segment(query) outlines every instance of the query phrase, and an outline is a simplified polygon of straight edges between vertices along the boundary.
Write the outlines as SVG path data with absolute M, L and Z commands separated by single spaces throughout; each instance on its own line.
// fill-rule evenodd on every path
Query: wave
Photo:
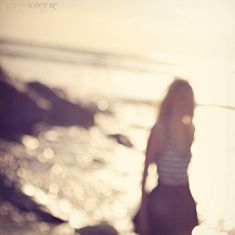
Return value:
M 173 64 L 146 57 L 146 56 L 104 52 L 100 51 L 95 51 L 76 48 L 73 48 L 43 43 L 34 42 L 25 40 L 10 39 L 4 38 L 0 38 L 0 55 L 10 57 L 17 57 L 36 60 L 40 60 L 54 62 L 58 63 L 81 64 L 85 64 L 93 66 L 97 66 L 109 68 L 128 70 L 135 72 L 149 72 L 154 71 L 160 66 L 170 66 Z

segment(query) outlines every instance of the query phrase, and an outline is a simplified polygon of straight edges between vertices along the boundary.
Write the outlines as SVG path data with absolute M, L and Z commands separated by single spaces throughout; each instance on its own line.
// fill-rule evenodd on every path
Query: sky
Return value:
M 35 0 L 27 0 L 23 1 L 15 0 L 0 0 L 0 37 L 5 37 L 17 39 L 24 39 L 39 42 L 50 42 L 50 43 L 92 50 L 123 53 L 153 55 L 156 53 L 172 53 L 196 55 L 204 55 L 235 59 L 235 0 L 160 0 L 101 0 L 97 1 L 91 0 L 45 0 L 44 8 L 36 4 L 43 1 Z M 49 3 L 54 4 L 53 7 Z

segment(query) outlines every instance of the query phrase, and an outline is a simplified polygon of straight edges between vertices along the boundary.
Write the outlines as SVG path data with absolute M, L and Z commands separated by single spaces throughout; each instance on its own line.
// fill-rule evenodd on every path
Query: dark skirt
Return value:
M 175 186 L 161 185 L 161 184 L 151 191 L 147 198 L 147 211 L 148 233 L 143 235 L 190 235 L 193 229 L 198 223 L 195 204 L 188 186 Z M 135 232 L 139 233 L 139 210 L 133 220 L 135 228 Z

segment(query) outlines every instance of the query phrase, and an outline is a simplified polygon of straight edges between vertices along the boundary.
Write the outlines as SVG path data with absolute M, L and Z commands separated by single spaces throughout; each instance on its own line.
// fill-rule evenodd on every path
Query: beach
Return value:
M 94 110 L 94 123 L 88 128 L 78 124 L 73 124 L 66 126 L 50 123 L 36 123 L 33 135 L 23 133 L 18 142 L 1 139 L 1 170 L 10 180 L 18 182 L 23 192 L 45 207 L 51 213 L 67 222 L 58 226 L 39 221 L 30 214 L 22 214 L 7 204 L 1 204 L 0 235 L 31 235 L 63 234 L 72 235 L 80 233 L 77 229 L 90 225 L 96 225 L 104 221 L 110 224 L 122 235 L 133 235 L 133 225 L 131 219 L 138 208 L 140 197 L 140 184 L 144 158 L 144 152 L 149 131 L 155 120 L 158 108 L 157 104 L 174 74 L 194 75 L 191 81 L 196 87 L 196 96 L 198 103 L 195 116 L 196 136 L 193 148 L 193 155 L 189 170 L 190 185 L 192 193 L 198 205 L 197 209 L 201 225 L 195 229 L 193 235 L 219 234 L 234 235 L 234 230 L 235 205 L 233 200 L 235 192 L 232 186 L 235 182 L 234 165 L 234 146 L 233 139 L 235 134 L 234 123 L 234 101 L 231 93 L 234 83 L 234 76 L 228 77 L 220 81 L 219 76 L 230 74 L 229 67 L 225 61 L 216 78 L 210 78 L 203 84 L 196 79 L 200 74 L 195 75 L 194 71 L 188 71 L 190 66 L 183 70 L 183 63 L 177 66 L 172 66 L 174 59 L 165 61 L 166 56 L 159 56 L 163 62 L 154 63 L 142 59 L 106 56 L 95 53 L 90 55 L 79 52 L 71 53 L 46 49 L 39 52 L 34 48 L 28 46 L 28 51 L 24 49 L 25 53 L 36 55 L 36 59 L 24 58 L 19 53 L 23 46 L 19 46 L 13 50 L 19 54 L 3 53 L 0 59 L 1 66 L 6 70 L 10 77 L 16 78 L 23 83 L 36 81 L 50 88 L 63 91 L 67 100 L 72 103 L 80 102 L 84 107 Z M 156 184 L 156 175 L 150 179 L 150 189 Z M 214 80 L 215 88 L 210 90 L 207 85 Z M 214 76 L 211 70 L 206 66 L 207 72 L 206 76 Z M 9 48 L 2 46 L 1 49 L 9 52 Z M 64 58 L 56 62 L 55 58 Z M 39 59 L 39 54 L 44 59 Z M 221 91 L 221 96 L 216 92 Z M 50 57 L 50 61 L 45 59 Z

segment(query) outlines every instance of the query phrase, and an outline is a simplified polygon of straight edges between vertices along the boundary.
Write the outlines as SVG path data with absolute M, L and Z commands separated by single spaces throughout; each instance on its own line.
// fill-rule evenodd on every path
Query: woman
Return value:
M 146 157 L 142 183 L 142 189 L 141 208 L 134 219 L 137 232 L 142 235 L 190 235 L 193 229 L 198 223 L 197 219 L 195 203 L 191 195 L 189 188 L 187 172 L 187 168 L 191 158 L 191 147 L 194 137 L 194 126 L 192 121 L 194 113 L 195 104 L 193 91 L 190 85 L 187 81 L 180 79 L 175 79 L 170 86 L 166 95 L 161 104 L 158 119 L 151 131 L 148 141 L 146 153 Z M 145 186 L 148 168 L 151 163 L 157 164 L 158 180 L 158 186 L 152 190 L 150 194 L 146 194 Z

